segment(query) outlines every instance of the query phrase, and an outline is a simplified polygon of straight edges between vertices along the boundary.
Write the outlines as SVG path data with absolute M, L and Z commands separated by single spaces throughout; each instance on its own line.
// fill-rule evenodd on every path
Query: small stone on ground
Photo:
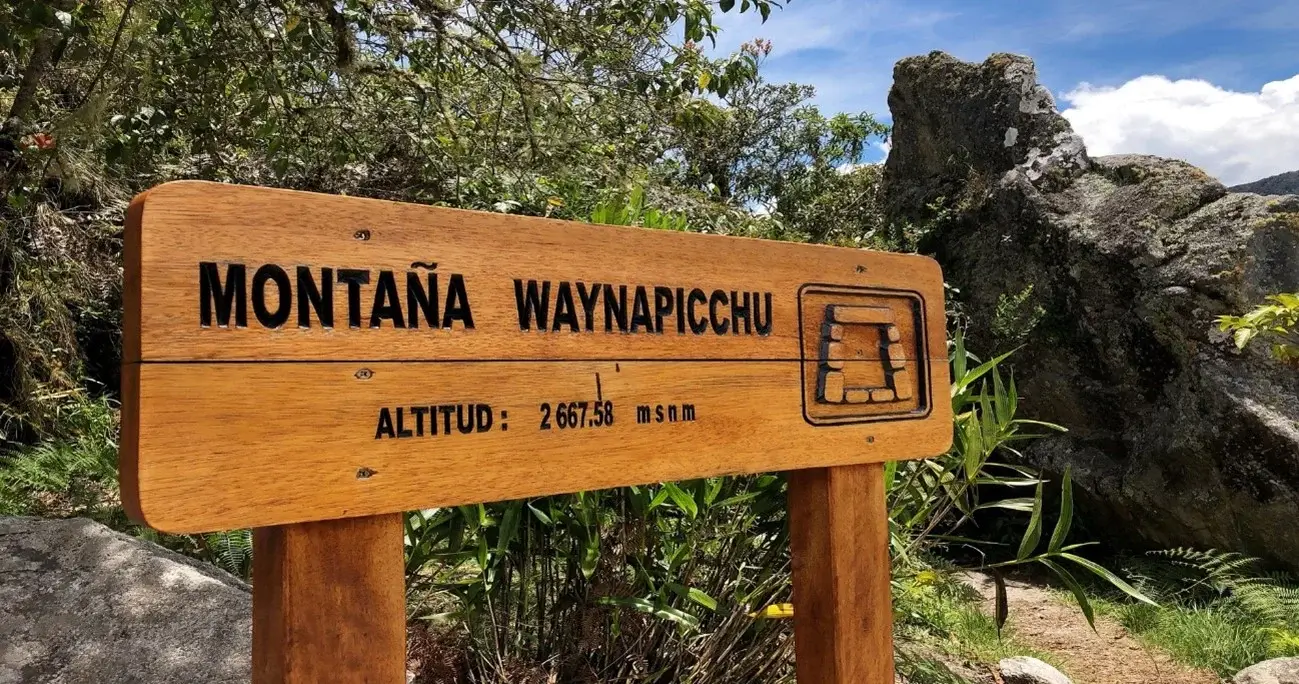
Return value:
M 1299 684 L 1299 658 L 1281 658 L 1260 662 L 1241 671 L 1234 677 L 1233 684 Z
M 1067 677 L 1050 665 L 1038 659 L 1025 656 L 1019 656 L 1010 658 L 1002 659 L 999 664 L 1000 674 L 1004 684 L 1074 684 Z

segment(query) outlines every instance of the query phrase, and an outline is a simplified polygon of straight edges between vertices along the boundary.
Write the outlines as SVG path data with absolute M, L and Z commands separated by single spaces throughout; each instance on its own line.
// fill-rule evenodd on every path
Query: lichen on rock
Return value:
M 970 346 L 991 355 L 1025 343 L 1013 360 L 1024 408 L 1031 416 L 1065 425 L 1070 432 L 1036 442 L 1025 451 L 1025 460 L 1055 473 L 1072 466 L 1090 519 L 1131 540 L 1161 546 L 1229 547 L 1291 566 L 1299 564 L 1299 536 L 1292 532 L 1299 490 L 1299 375 L 1256 349 L 1241 354 L 1213 327 L 1216 315 L 1240 312 L 1270 293 L 1299 290 L 1299 197 L 1270 197 L 1230 192 L 1215 178 L 1186 162 L 1145 155 L 1089 156 L 1082 140 L 1059 113 L 1028 58 L 997 53 L 980 64 L 962 62 L 941 52 L 900 60 L 889 100 L 895 128 L 883 178 L 885 208 L 890 225 L 930 225 L 918 247 L 937 256 L 971 323 Z M 1006 296 L 1031 291 L 1024 306 L 1041 308 L 1033 329 L 1010 340 L 995 323 Z M 934 205 L 944 205 L 943 221 L 932 222 Z

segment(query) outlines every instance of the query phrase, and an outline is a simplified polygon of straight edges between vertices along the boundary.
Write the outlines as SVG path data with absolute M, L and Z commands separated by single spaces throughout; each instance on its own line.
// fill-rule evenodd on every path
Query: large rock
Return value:
M 250 680 L 251 632 L 251 597 L 248 585 L 218 570 L 83 519 L 53 521 L 21 518 L 0 518 L 0 684 L 102 684 L 245 683 Z
M 1232 680 L 1233 684 L 1299 684 L 1299 658 L 1281 658 L 1265 661 L 1249 667 L 1237 673 Z
M 1012 360 L 1026 413 L 1070 428 L 1068 433 L 1031 444 L 1027 460 L 1056 473 L 1071 465 L 1091 520 L 1107 525 L 1106 535 L 1125 534 L 1156 546 L 1228 547 L 1291 565 L 1299 562 L 1299 373 L 1268 358 L 1263 344 L 1239 354 L 1214 325 L 1215 315 L 1244 311 L 1268 293 L 1299 291 L 1299 198 L 1230 193 L 1218 181 L 1185 162 L 1135 154 L 1090 158 L 1025 57 L 998 54 L 977 65 L 933 53 L 899 61 L 889 102 L 894 121 L 893 144 L 884 172 L 885 204 L 893 224 L 918 237 L 920 249 L 934 253 L 956 289 L 960 312 L 971 320 L 971 347 L 986 355 L 1024 345 Z

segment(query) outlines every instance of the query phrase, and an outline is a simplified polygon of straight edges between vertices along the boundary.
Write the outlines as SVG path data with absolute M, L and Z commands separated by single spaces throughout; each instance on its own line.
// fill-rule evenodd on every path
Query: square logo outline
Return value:
M 925 297 L 918 291 L 895 288 L 860 286 L 826 283 L 803 283 L 797 290 L 800 367 L 800 399 L 804 421 L 814 427 L 829 427 L 876 422 L 892 422 L 910 420 L 921 420 L 930 416 L 933 410 L 932 375 L 929 371 L 929 356 Z M 804 295 L 810 289 L 825 290 L 827 294 L 867 295 L 874 294 L 912 300 L 917 348 L 921 355 L 916 370 L 918 374 L 918 406 L 924 409 L 900 413 L 832 418 L 814 418 L 808 415 L 808 394 L 807 375 L 809 363 L 820 363 L 820 358 L 810 359 L 806 357 L 806 341 L 804 335 Z

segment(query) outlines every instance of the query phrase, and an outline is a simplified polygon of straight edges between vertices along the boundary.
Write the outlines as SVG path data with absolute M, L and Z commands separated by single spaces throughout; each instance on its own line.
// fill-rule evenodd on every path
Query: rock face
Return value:
M 1027 57 L 999 54 L 975 65 L 935 52 L 898 62 L 889 102 L 894 121 L 893 144 L 884 172 L 885 207 L 894 225 L 929 226 L 917 234 L 921 250 L 935 254 L 956 289 L 960 313 L 970 321 L 970 348 L 986 356 L 1023 345 L 1012 360 L 1025 414 L 1067 426 L 1070 432 L 1032 443 L 1025 458 L 1052 473 L 1072 466 L 1088 519 L 1107 525 L 1106 536 L 1126 534 L 1155 546 L 1227 547 L 1293 566 L 1299 564 L 1299 384 L 1299 373 L 1268 358 L 1262 343 L 1241 354 L 1214 326 L 1215 315 L 1244 312 L 1268 293 L 1299 291 L 1299 198 L 1230 193 L 1218 181 L 1185 162 L 1132 154 L 1089 159 L 1082 141 L 1061 117 Z
M 251 594 L 248 586 L 228 574 L 83 519 L 53 521 L 30 518 L 0 518 L 0 684 L 247 683 L 250 679 L 251 635 Z
M 1071 680 L 1050 665 L 1038 659 L 1025 656 L 1001 659 L 998 666 L 1001 677 L 1005 684 L 1072 684 Z
M 1237 673 L 1233 680 L 1233 684 L 1299 684 L 1299 658 L 1279 658 L 1258 663 Z

